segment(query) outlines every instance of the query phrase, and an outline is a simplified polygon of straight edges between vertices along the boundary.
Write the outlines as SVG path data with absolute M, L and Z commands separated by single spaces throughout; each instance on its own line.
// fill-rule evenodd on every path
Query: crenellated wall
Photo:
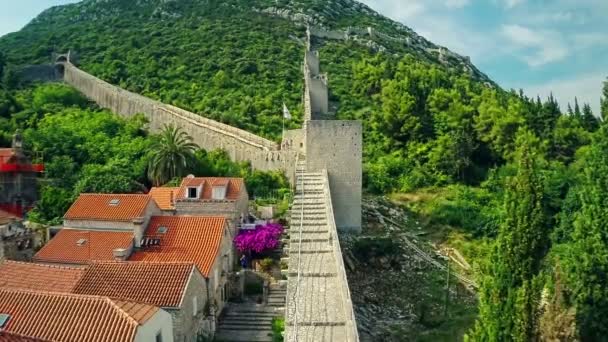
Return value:
M 106 108 L 118 114 L 129 117 L 142 112 L 149 119 L 151 131 L 159 131 L 164 125 L 172 123 L 181 128 L 193 137 L 195 142 L 202 148 L 209 150 L 221 149 L 225 150 L 233 161 L 249 161 L 254 169 L 266 171 L 273 170 L 282 170 L 288 175 L 292 175 L 295 164 L 297 151 L 290 149 L 281 149 L 280 145 L 274 142 L 237 128 L 208 119 L 194 113 L 141 96 L 110 84 L 83 71 L 68 62 L 60 62 L 64 69 L 63 79 L 101 107 Z

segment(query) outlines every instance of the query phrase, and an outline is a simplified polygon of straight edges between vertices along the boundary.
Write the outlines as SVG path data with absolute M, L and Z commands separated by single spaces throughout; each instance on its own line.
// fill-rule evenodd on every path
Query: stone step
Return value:
M 227 342 L 272 342 L 272 328 L 267 330 L 248 331 L 242 330 L 230 330 L 226 331 L 220 330 L 216 333 L 215 338 L 216 341 Z
M 219 328 L 221 330 L 239 330 L 260 331 L 271 330 L 271 324 L 238 324 L 234 323 L 226 324 L 220 323 Z
M 331 253 L 332 251 L 331 245 L 327 242 L 302 242 L 301 253 Z M 289 250 L 291 254 L 296 255 L 300 252 L 300 243 L 297 241 L 292 241 L 289 246 Z
M 333 276 L 337 275 L 337 268 L 335 258 L 333 253 L 320 253 L 316 254 L 309 254 L 295 255 L 291 257 L 288 266 L 288 276 L 297 276 L 298 270 L 299 269 L 301 275 L 308 276 L 315 276 L 320 277 Z
M 259 325 L 260 323 L 267 322 L 271 323 L 272 321 L 275 316 L 270 317 L 252 316 L 251 317 L 245 316 L 239 316 L 233 315 L 235 316 L 226 316 L 221 320 L 221 324 L 233 324 L 231 323 L 240 324 L 252 324 Z

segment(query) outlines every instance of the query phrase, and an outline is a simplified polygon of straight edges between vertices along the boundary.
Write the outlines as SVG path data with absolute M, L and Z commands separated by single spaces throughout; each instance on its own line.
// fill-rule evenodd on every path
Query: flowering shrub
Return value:
M 280 237 L 283 231 L 283 226 L 276 223 L 268 223 L 264 225 L 258 225 L 252 230 L 246 230 L 242 231 L 235 237 L 234 242 L 236 247 L 240 252 L 253 251 L 259 253 L 278 247 Z

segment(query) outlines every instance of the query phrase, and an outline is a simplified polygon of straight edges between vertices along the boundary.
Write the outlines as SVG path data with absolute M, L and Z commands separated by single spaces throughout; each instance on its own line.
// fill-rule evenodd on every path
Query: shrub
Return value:
M 269 271 L 274 263 L 274 260 L 270 258 L 265 258 L 260 261 L 260 265 L 263 271 L 267 272 L 268 271 Z
M 283 334 L 285 327 L 285 318 L 275 317 L 272 321 L 272 326 L 273 336 L 272 338 L 273 342 L 283 342 L 284 340 Z
M 280 242 L 280 237 L 283 231 L 283 226 L 275 223 L 267 223 L 269 224 L 255 226 L 255 229 L 242 231 L 235 237 L 234 242 L 238 250 L 242 252 L 252 251 L 259 253 L 276 248 Z

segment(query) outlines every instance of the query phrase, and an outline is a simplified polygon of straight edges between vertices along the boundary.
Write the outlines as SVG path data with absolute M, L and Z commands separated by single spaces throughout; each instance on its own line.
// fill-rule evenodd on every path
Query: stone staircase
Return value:
M 234 303 L 230 303 L 220 321 L 219 327 L 215 337 L 215 341 L 222 342 L 239 342 L 243 341 L 258 342 L 272 342 L 272 319 L 277 316 L 273 309 L 263 305 Z
M 336 258 L 333 249 L 327 208 L 333 204 L 327 200 L 324 187 L 326 181 L 324 172 L 307 172 L 303 163 L 296 168 L 296 191 L 291 211 L 289 255 L 286 324 L 287 335 L 285 341 L 346 341 L 346 317 L 338 275 Z

